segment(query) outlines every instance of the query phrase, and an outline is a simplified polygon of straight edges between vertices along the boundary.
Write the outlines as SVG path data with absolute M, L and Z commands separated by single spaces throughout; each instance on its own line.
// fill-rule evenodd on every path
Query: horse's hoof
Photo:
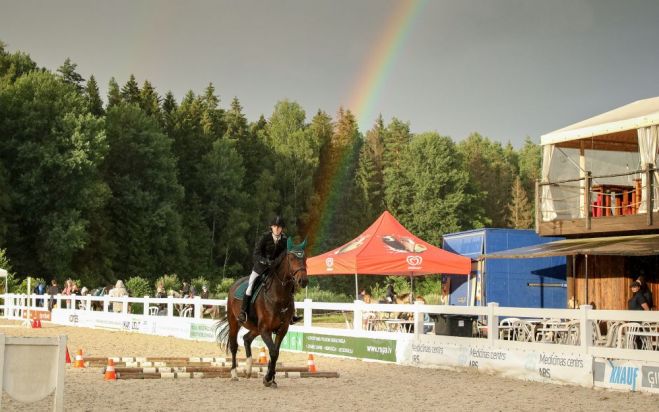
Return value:
M 269 387 L 272 385 L 272 381 L 267 381 L 265 377 L 264 376 L 263 382 L 264 386 Z
M 270 387 L 274 389 L 275 389 L 279 386 L 277 384 L 274 380 L 271 382 L 271 386 Z
M 237 377 L 233 377 L 229 380 L 235 382 L 239 381 L 239 378 Z

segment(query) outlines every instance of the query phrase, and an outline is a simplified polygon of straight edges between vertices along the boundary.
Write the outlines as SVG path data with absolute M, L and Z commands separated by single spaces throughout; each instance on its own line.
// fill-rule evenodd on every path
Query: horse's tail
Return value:
M 225 349 L 226 353 L 230 352 L 229 351 L 229 343 L 228 345 L 230 327 L 228 319 L 228 314 L 221 318 L 215 325 L 215 333 L 216 341 L 220 347 Z

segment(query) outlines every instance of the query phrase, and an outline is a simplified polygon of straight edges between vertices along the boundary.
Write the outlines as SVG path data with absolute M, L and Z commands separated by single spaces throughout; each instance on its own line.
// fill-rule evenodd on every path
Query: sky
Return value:
M 387 123 L 394 117 L 407 122 L 415 133 L 434 131 L 459 141 L 474 132 L 520 148 L 527 136 L 538 144 L 541 135 L 642 98 L 659 96 L 659 1 L 653 0 L 305 0 L 188 0 L 184 1 L 96 0 L 0 0 L 0 40 L 7 44 L 7 51 L 25 51 L 41 66 L 55 71 L 69 56 L 84 79 L 94 74 L 104 96 L 111 76 L 123 85 L 133 73 L 139 84 L 148 79 L 162 95 L 171 90 L 179 102 L 190 89 L 198 95 L 212 82 L 224 108 L 237 96 L 250 122 L 262 114 L 268 119 L 278 101 L 286 99 L 299 103 L 306 110 L 308 122 L 319 109 L 334 116 L 341 106 L 354 112 L 364 133 L 381 113 Z

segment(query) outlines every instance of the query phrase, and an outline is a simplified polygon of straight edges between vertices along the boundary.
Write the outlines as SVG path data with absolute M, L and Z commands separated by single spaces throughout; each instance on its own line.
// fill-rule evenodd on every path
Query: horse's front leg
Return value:
M 274 343 L 270 334 L 267 334 L 267 341 L 264 334 L 261 335 L 269 349 L 270 357 L 267 374 L 264 378 L 263 382 L 265 386 L 276 388 L 277 386 L 275 381 L 276 371 L 276 366 L 278 359 L 280 347 L 288 329 L 288 324 L 281 326 L 277 334 Z
M 251 377 L 252 365 L 253 361 L 251 347 L 252 342 L 260 333 L 251 330 L 243 336 L 244 344 L 246 355 L 246 377 L 249 378 Z

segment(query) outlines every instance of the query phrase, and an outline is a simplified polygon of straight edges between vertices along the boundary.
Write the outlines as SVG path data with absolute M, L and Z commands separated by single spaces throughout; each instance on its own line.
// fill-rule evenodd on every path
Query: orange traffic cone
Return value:
M 116 381 L 116 374 L 113 359 L 109 358 L 108 357 L 108 362 L 105 373 L 104 378 L 105 381 Z
M 268 362 L 265 350 L 263 347 L 261 347 L 258 359 L 258 363 L 262 363 L 263 364 Z
M 317 371 L 317 369 L 315 363 L 313 354 L 309 354 L 308 359 L 308 372 L 311 373 L 316 373 Z
M 79 349 L 76 354 L 74 363 L 73 368 L 83 368 L 85 367 L 84 362 L 82 355 L 82 351 L 83 350 Z
M 67 364 L 71 364 L 71 358 L 68 350 L 68 346 L 66 349 L 66 359 L 65 363 Z
M 36 328 L 42 328 L 41 320 L 38 318 L 35 319 L 36 324 Z
M 31 328 L 37 328 L 36 324 L 36 320 L 34 317 L 31 322 Z

